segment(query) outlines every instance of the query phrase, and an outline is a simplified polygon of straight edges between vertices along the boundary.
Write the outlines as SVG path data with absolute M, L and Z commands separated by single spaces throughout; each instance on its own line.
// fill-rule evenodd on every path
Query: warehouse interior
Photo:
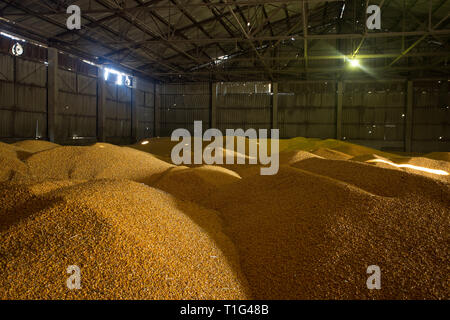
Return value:
M 77 0 L 0 0 L 0 235 L 0 299 L 368 299 L 448 299 L 448 238 L 450 223 L 450 29 L 450 0 Z M 279 130 L 278 148 L 279 170 L 274 176 L 260 175 L 261 163 L 252 166 L 249 155 L 225 148 L 224 153 L 247 159 L 247 164 L 174 164 L 170 155 L 177 142 L 170 137 L 180 127 L 194 134 L 194 122 L 202 121 L 204 130 Z M 375 265 L 381 269 L 382 288 L 369 289 L 367 267 Z M 80 266 L 82 289 L 66 285 L 68 266 Z M 81 29 L 68 29 L 71 4 L 80 7 Z M 370 29 L 368 8 L 375 4 L 380 10 L 380 28 Z M 252 141 L 246 138 L 247 152 Z

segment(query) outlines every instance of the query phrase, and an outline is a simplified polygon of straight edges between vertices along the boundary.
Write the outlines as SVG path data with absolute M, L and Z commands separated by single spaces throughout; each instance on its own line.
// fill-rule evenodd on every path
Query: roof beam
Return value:
M 213 39 L 213 38 L 195 18 L 177 1 L 179 0 L 170 0 L 170 2 L 174 4 L 183 14 L 185 16 L 190 20 L 195 27 L 196 27 L 204 34 L 209 38 Z M 225 54 L 227 53 L 225 49 L 221 46 L 219 42 L 217 42 L 217 47 Z
M 281 4 L 285 4 L 298 3 L 298 0 L 250 0 L 246 1 L 242 0 L 238 1 L 233 1 L 229 0 L 228 4 L 222 2 L 206 3 L 187 3 L 183 5 L 184 8 L 213 7 L 227 7 L 228 5 L 235 6 L 251 6 L 267 4 L 274 5 Z M 155 11 L 163 9 L 169 9 L 174 8 L 170 5 L 155 5 L 150 7 L 150 3 L 145 3 L 145 6 L 141 8 L 137 7 L 127 8 L 113 8 L 97 9 L 83 10 L 83 14 L 105 14 L 110 13 L 116 15 L 123 13 L 133 13 L 138 10 Z M 64 11 L 46 11 L 39 14 L 46 16 L 56 16 L 61 15 L 65 16 L 68 14 Z M 311 3 L 341 2 L 346 0 L 305 0 L 306 2 Z M 7 16 L 24 16 L 21 14 L 11 13 Z
M 307 23 L 308 14 L 307 16 L 308 4 L 304 2 L 306 1 L 302 1 L 302 15 L 303 27 L 304 47 L 304 65 L 306 70 L 308 67 L 308 21 Z
M 348 69 L 345 67 L 332 67 L 328 68 L 310 68 L 307 70 L 296 69 L 294 70 L 273 70 L 273 74 L 286 74 L 299 75 L 307 73 L 324 73 L 333 74 L 337 72 L 343 72 Z M 198 75 L 221 74 L 265 74 L 265 71 L 257 70 L 252 68 L 248 69 L 238 69 L 226 71 L 215 71 L 213 72 L 209 71 L 189 72 L 185 75 Z M 407 71 L 422 70 L 429 69 L 429 66 L 419 65 L 418 66 L 398 67 L 392 68 L 393 71 Z M 386 71 L 385 67 L 379 67 L 375 68 L 370 68 L 371 72 L 376 73 L 380 72 L 381 73 Z M 445 71 L 450 70 L 450 66 L 448 65 L 446 66 L 434 66 L 433 69 Z M 159 76 L 176 75 L 179 75 L 175 73 L 155 73 Z
M 242 32 L 247 39 L 248 43 L 250 44 L 257 56 L 260 62 L 261 62 L 269 76 L 272 82 L 273 78 L 272 71 L 267 65 L 254 45 L 253 41 L 240 22 L 238 18 L 231 7 L 232 6 L 228 6 L 228 9 L 231 13 L 240 27 Z M 225 0 L 225 3 L 227 3 L 227 0 Z
M 425 31 L 395 32 L 384 32 L 370 33 L 365 37 L 370 38 L 396 38 L 404 36 L 406 37 L 428 35 L 450 35 L 450 29 L 440 29 L 438 30 L 432 30 L 431 32 Z M 224 43 L 247 42 L 249 40 L 245 38 L 239 38 L 222 38 L 210 39 L 204 38 L 184 40 L 182 39 L 171 39 L 166 41 L 173 43 L 213 43 L 218 41 Z M 308 40 L 321 40 L 352 39 L 360 39 L 365 35 L 352 33 L 336 34 L 310 34 L 308 36 Z M 254 41 L 277 41 L 290 40 L 293 35 L 285 35 L 273 37 L 271 36 L 264 36 L 251 38 Z M 145 40 L 144 43 L 161 43 L 161 40 Z M 303 35 L 295 35 L 296 40 L 303 40 Z
M 17 9 L 21 10 L 34 17 L 42 20 L 48 23 L 56 26 L 66 31 L 67 26 L 59 22 L 41 15 L 37 12 L 35 12 L 27 8 L 17 4 L 12 1 L 7 1 Z M 85 34 L 81 34 L 79 31 L 75 31 L 80 37 L 88 41 L 97 45 L 99 44 L 105 48 L 109 50 L 113 50 L 115 49 Z M 147 53 L 145 54 L 153 61 L 171 70 L 177 70 L 177 69 L 164 63 L 160 63 Z M 113 30 L 108 27 L 101 25 L 102 28 L 108 31 L 114 35 L 114 36 L 118 36 L 124 39 L 128 38 L 123 37 L 117 32 Z M 61 40 L 53 37 L 47 38 L 47 42 L 57 41 Z M 84 17 L 87 19 L 93 19 L 88 17 Z M 152 55 L 156 53 L 151 52 Z M 108 58 L 103 56 L 102 56 L 102 58 Z M 132 39 L 127 39 L 130 41 Z
M 235 36 L 231 29 L 230 28 L 223 20 L 223 16 L 216 12 L 216 8 L 214 7 L 210 7 L 211 12 L 212 12 L 216 19 L 218 21 L 231 37 L 233 37 Z M 238 45 L 240 50 L 244 50 L 241 44 L 239 43 Z M 201 0 L 205 3 L 211 3 L 210 0 Z
M 269 19 L 268 23 L 270 30 L 270 32 L 271 36 L 275 36 L 274 31 Z M 262 7 L 263 13 L 266 19 L 268 18 L 268 14 L 266 9 L 264 5 L 262 5 Z M 286 11 L 287 13 L 287 10 Z
M 89 28 L 95 25 L 97 25 L 110 20 L 114 18 L 118 17 L 118 11 L 109 11 L 114 13 L 113 14 L 102 18 L 97 20 L 93 19 L 94 21 L 85 26 L 85 27 Z M 143 10 L 147 7 L 149 6 L 157 3 L 162 1 L 164 0 L 153 0 L 146 3 L 144 3 L 133 8 L 135 10 Z M 56 37 L 62 37 L 64 36 L 73 33 L 69 30 L 66 30 L 66 31 L 55 36 Z M 93 13 L 89 13 L 89 10 L 85 10 L 87 11 L 82 11 L 84 15 L 92 14 Z M 40 13 L 44 16 L 45 14 Z M 67 15 L 67 13 L 64 14 Z
M 435 25 L 429 30 L 429 33 L 423 35 L 415 42 L 409 47 L 405 50 L 395 59 L 389 64 L 389 67 L 391 67 L 398 61 L 402 58 L 410 51 L 426 38 L 427 36 L 431 34 L 433 30 L 437 28 L 444 20 L 442 20 Z
M 68 43 L 61 41 L 58 43 L 50 43 L 48 40 L 47 35 L 40 34 L 33 29 L 28 28 L 15 24 L 11 24 L 5 21 L 0 21 L 0 26 L 1 24 L 3 30 L 7 31 L 30 40 L 35 41 L 39 43 L 47 46 L 56 48 L 70 55 L 72 55 L 82 59 L 87 59 L 95 62 L 98 57 L 91 54 L 87 52 L 74 48 L 70 47 L 70 43 Z M 132 72 L 136 75 L 142 76 L 144 78 L 154 78 L 158 79 L 158 77 L 153 74 L 151 75 L 145 73 L 140 69 L 125 65 L 121 62 L 110 59 L 105 59 L 105 61 L 115 64 L 123 68 Z
M 133 21 L 132 17 L 130 17 L 129 13 L 125 13 L 121 12 L 117 14 L 119 16 L 126 21 L 131 24 L 135 27 L 140 30 L 144 33 L 150 36 L 160 39 L 162 44 L 169 47 L 175 51 L 180 53 L 192 60 L 197 62 L 197 58 L 194 57 L 188 54 L 184 51 L 176 46 L 172 43 L 168 42 L 168 40 L 163 38 L 160 36 L 155 36 L 153 32 L 148 27 L 143 24 L 138 20 Z M 95 0 L 95 1 L 104 6 L 108 8 L 111 8 L 108 2 L 104 0 Z M 144 46 L 139 47 L 144 48 L 148 50 L 148 48 Z M 162 64 L 161 60 L 158 60 L 158 63 Z M 177 68 L 180 69 L 180 67 Z
M 182 38 L 187 40 L 189 39 L 184 33 L 179 31 L 171 24 L 157 13 L 153 11 L 150 11 L 151 15 L 167 26 L 169 30 L 173 30 L 173 34 L 174 34 Z M 116 54 L 120 54 L 122 52 L 127 50 L 127 48 L 123 48 L 109 53 L 105 56 L 111 56 Z M 141 1 L 143 0 L 134 0 L 140 5 L 138 6 L 142 6 L 146 4 Z M 212 58 L 203 51 L 202 49 L 202 53 L 210 59 Z M 139 44 L 138 46 L 139 48 L 143 45 Z
M 223 43 L 236 43 L 239 45 L 243 42 L 247 42 L 249 41 L 245 38 L 241 37 L 234 37 L 230 38 L 217 38 L 217 41 L 219 41 Z M 272 36 L 271 38 L 259 37 L 255 37 L 254 40 L 259 42 L 262 41 L 275 41 L 281 38 L 278 36 Z M 204 41 L 201 38 L 199 41 L 204 44 L 201 48 L 205 48 L 209 46 L 214 43 L 212 40 Z M 282 19 L 271 23 L 272 27 L 284 23 L 284 19 Z M 166 57 L 166 60 L 170 60 L 175 58 L 179 56 L 179 54 L 175 54 L 175 55 L 168 57 Z M 291 16 L 291 18 L 296 18 L 300 16 L 300 13 L 299 15 Z M 153 40 L 149 39 L 151 40 L 146 40 L 142 42 L 147 42 L 147 41 L 151 43 Z M 170 41 L 174 41 L 176 42 L 179 40 L 174 39 Z M 197 43 L 196 39 L 191 41 Z M 225 14 L 220 15 L 225 17 Z M 227 13 L 230 14 L 229 10 Z M 290 36 L 289 39 L 291 38 Z

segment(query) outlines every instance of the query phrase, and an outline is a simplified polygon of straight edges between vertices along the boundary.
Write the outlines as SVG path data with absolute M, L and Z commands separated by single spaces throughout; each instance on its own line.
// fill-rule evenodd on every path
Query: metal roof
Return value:
M 370 1 L 270 0 L 85 0 L 74 1 L 53 0 L 0 0 L 0 29 L 20 35 L 98 63 L 111 63 L 162 81 L 211 80 L 215 81 L 242 80 L 316 79 L 335 77 L 406 77 L 412 73 L 427 76 L 448 76 L 448 66 L 450 29 L 449 25 L 450 0 L 384 0 Z M 375 3 L 381 7 L 382 30 L 366 30 L 366 6 Z M 72 4 L 78 5 L 82 12 L 82 29 L 71 31 L 66 28 L 67 7 Z M 348 73 L 346 59 L 354 57 L 363 60 L 362 68 Z

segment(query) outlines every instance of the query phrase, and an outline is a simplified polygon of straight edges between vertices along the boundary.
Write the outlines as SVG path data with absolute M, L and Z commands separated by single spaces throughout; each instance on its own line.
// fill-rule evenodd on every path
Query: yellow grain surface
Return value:
M 448 256 L 450 191 L 448 184 L 393 170 L 381 169 L 365 165 L 362 169 L 379 170 L 370 174 L 365 170 L 354 170 L 350 167 L 336 165 L 328 169 L 328 163 L 317 162 L 318 169 L 310 170 L 314 167 L 312 162 L 300 169 L 283 166 L 277 176 L 255 176 L 226 187 L 204 201 L 202 205 L 219 211 L 227 226 L 226 230 L 239 250 L 243 271 L 246 275 L 255 298 L 262 299 L 449 299 Z M 370 291 L 366 288 L 366 270 L 369 265 L 379 265 L 382 271 L 382 290 Z M 374 184 L 357 182 L 376 177 Z
M 25 179 L 28 175 L 28 169 L 26 165 L 21 161 L 21 159 L 30 155 L 29 153 L 24 150 L 11 145 L 6 144 L 0 142 L 0 182 L 13 180 L 14 179 L 20 180 Z
M 318 148 L 318 149 L 311 151 L 311 153 L 327 159 L 336 160 L 348 160 L 352 157 L 350 155 L 334 150 L 326 148 Z
M 436 160 L 440 160 L 449 162 L 450 160 L 450 152 L 432 152 L 434 153 L 429 153 L 423 156 L 425 157 Z
M 196 166 L 175 166 L 170 163 L 170 150 L 176 144 L 165 138 L 127 147 L 99 144 L 88 147 L 66 147 L 30 141 L 14 145 L 0 144 L 0 299 L 317 299 L 450 299 L 449 284 L 450 184 L 447 176 L 440 176 L 368 161 L 378 159 L 449 171 L 448 153 L 435 153 L 418 157 L 400 156 L 340 141 L 299 138 L 280 141 L 280 172 L 274 176 L 260 176 L 259 166 L 246 165 Z M 73 292 L 66 288 L 66 267 L 77 264 L 82 270 L 82 290 Z M 382 272 L 382 290 L 369 291 L 366 287 L 368 265 L 379 265 Z
M 81 180 L 100 179 L 104 178 L 113 179 L 127 179 L 144 183 L 148 183 L 167 170 L 173 167 L 172 165 L 156 158 L 153 155 L 135 150 L 130 148 L 114 146 L 109 144 L 100 143 L 92 146 L 84 147 L 59 147 L 34 154 L 25 161 L 30 170 L 32 177 L 35 181 L 75 179 Z
M 240 272 L 233 243 L 222 233 L 221 221 L 213 211 L 201 208 L 192 203 L 181 202 L 169 195 L 155 189 L 127 180 L 96 180 L 69 187 L 64 187 L 41 196 L 36 196 L 29 190 L 2 185 L 0 190 L 7 209 L 2 212 L 0 228 L 3 237 L 0 246 L 0 299 L 208 299 L 240 299 L 247 298 L 245 279 Z M 68 291 L 65 282 L 69 275 L 65 273 L 68 265 L 78 265 L 82 272 L 82 289 L 78 291 Z M 16 206 L 10 203 L 19 200 Z
M 60 145 L 50 142 L 42 140 L 27 140 L 23 141 L 20 141 L 13 144 L 13 146 L 15 146 L 25 150 L 31 153 L 34 153 L 51 149 L 55 148 L 60 146 Z

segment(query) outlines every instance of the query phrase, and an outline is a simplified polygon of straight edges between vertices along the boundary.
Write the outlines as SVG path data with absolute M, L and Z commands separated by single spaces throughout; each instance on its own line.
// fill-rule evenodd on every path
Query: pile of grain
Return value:
M 435 192 L 440 196 L 441 188 L 445 186 L 432 179 L 428 179 L 419 175 L 409 174 L 400 170 L 393 170 L 374 166 L 369 164 L 346 161 L 322 159 L 307 159 L 302 161 L 292 164 L 293 167 L 331 178 L 359 188 L 372 194 L 389 197 L 395 197 L 418 193 L 424 195 L 428 195 Z
M 292 139 L 284 140 L 280 140 L 280 151 L 296 151 L 301 150 L 310 152 L 317 149 L 324 148 L 334 150 L 348 155 L 355 156 L 359 155 L 372 153 L 377 154 L 383 156 L 389 153 L 384 152 L 374 149 L 338 140 L 332 139 L 326 139 L 326 140 L 298 137 Z
M 450 152 L 432 152 L 434 153 L 430 153 L 423 156 L 430 159 L 432 159 L 441 161 L 445 161 L 450 162 Z
M 0 142 L 0 155 L 5 157 L 12 158 L 24 159 L 31 155 L 32 154 L 23 149 L 19 147 L 15 146 L 11 144 L 7 144 L 2 142 Z
M 427 157 L 407 157 L 403 156 L 401 157 L 393 155 L 387 158 L 372 154 L 368 154 L 351 158 L 350 160 L 360 162 L 367 163 L 377 167 L 393 170 L 408 172 L 412 174 L 419 175 L 447 182 L 450 182 L 450 162 L 441 160 L 434 160 Z M 430 170 L 436 170 L 436 172 L 430 172 Z
M 138 182 L 149 184 L 173 166 L 149 154 L 125 147 L 120 147 L 102 143 L 100 143 L 87 147 L 59 147 L 44 151 L 34 154 L 25 161 L 32 174 L 33 181 L 59 180 L 74 179 L 82 180 L 101 179 L 105 178 L 110 179 L 127 179 Z
M 340 141 L 299 138 L 280 141 L 280 172 L 274 176 L 260 176 L 259 165 L 175 166 L 170 163 L 170 150 L 176 143 L 164 138 L 129 147 L 98 144 L 88 147 L 65 147 L 28 142 L 17 145 L 0 144 L 0 159 L 5 159 L 0 171 L 0 178 L 9 182 L 0 183 L 0 232 L 2 240 L 0 247 L 0 298 L 135 299 L 229 299 L 242 298 L 275 299 L 323 298 L 328 299 L 412 299 L 449 298 L 448 265 L 448 238 L 450 223 L 450 185 L 448 177 L 397 167 L 381 162 L 368 162 L 375 159 L 449 171 L 448 152 L 420 157 L 400 156 Z M 69 291 L 65 286 L 68 265 L 79 265 L 82 271 L 82 291 Z M 382 290 L 369 291 L 366 286 L 368 265 L 379 265 L 382 272 Z
M 355 173 L 352 167 L 335 167 L 341 176 L 335 175 L 332 169 L 325 171 L 326 166 L 319 162 L 320 174 L 287 166 L 282 167 L 277 176 L 255 176 L 228 186 L 204 201 L 203 205 L 218 210 L 225 222 L 227 234 L 232 238 L 240 253 L 242 267 L 256 299 L 373 299 L 403 299 L 448 298 L 448 242 L 450 194 L 449 186 L 425 178 L 391 170 L 385 170 L 366 165 L 361 168 L 368 171 L 379 169 L 376 185 L 357 183 L 352 179 L 365 179 L 359 172 Z M 369 265 L 379 265 L 382 271 L 382 291 L 369 291 L 366 287 L 366 270 Z M 403 178 L 410 193 L 391 189 L 392 178 L 397 178 L 401 188 Z M 417 191 L 412 187 L 417 178 Z
M 221 224 L 215 213 L 186 202 L 180 202 L 168 195 L 144 185 L 124 180 L 98 180 L 59 189 L 38 197 L 30 190 L 14 186 L 0 185 L 3 209 L 0 218 L 1 241 L 0 248 L 0 299 L 230 299 L 249 298 L 233 244 L 221 231 Z M 69 276 L 65 271 L 70 264 L 81 267 L 82 290 L 69 291 L 66 286 L 66 280 Z
M 7 181 L 15 179 L 20 180 L 26 179 L 28 175 L 28 170 L 27 166 L 20 160 L 30 156 L 30 153 L 20 148 L 7 144 L 0 142 L 0 182 Z
M 60 145 L 46 141 L 42 140 L 26 140 L 24 141 L 20 141 L 13 144 L 15 146 L 25 150 L 31 153 L 35 153 L 43 151 L 52 149 L 60 146 Z
M 180 199 L 199 202 L 207 196 L 217 191 L 220 186 L 229 185 L 241 179 L 241 177 L 236 173 L 228 169 L 212 166 L 201 166 L 196 168 L 179 167 L 171 169 L 158 179 L 156 182 L 152 183 L 153 187 L 166 191 Z
M 339 151 L 326 148 L 319 148 L 310 152 L 323 158 L 334 160 L 348 160 L 352 157 L 351 156 L 342 152 L 339 152 Z

